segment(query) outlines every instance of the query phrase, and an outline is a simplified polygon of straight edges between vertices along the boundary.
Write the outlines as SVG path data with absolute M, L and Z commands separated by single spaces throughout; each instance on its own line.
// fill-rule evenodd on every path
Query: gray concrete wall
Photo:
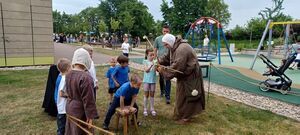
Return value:
M 4 51 L 6 51 L 6 56 L 10 58 L 11 57 L 30 57 L 34 56 L 43 57 L 53 57 L 54 53 L 54 48 L 52 40 L 53 27 L 52 18 L 52 0 L 0 0 L 0 3 L 2 3 L 2 9 L 0 6 L 0 11 L 2 10 L 3 16 L 0 13 L 0 58 L 4 58 Z M 3 35 L 4 30 L 5 39 L 5 46 L 4 48 Z M 2 23 L 2 19 L 3 18 L 3 25 Z M 1 26 L 4 25 L 4 27 Z

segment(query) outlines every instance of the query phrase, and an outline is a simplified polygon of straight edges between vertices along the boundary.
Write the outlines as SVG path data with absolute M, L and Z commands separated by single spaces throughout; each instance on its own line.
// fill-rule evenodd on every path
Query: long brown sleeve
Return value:
M 85 76 L 81 81 L 82 92 L 81 95 L 84 109 L 86 117 L 89 119 L 93 119 L 98 118 L 98 115 L 96 107 L 94 95 L 93 90 L 93 80 L 91 76 Z

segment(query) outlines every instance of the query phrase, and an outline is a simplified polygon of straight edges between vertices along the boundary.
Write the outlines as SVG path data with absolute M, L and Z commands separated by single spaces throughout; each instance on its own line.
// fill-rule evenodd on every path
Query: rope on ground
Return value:
M 281 92 L 282 94 L 283 90 L 270 87 L 263 86 L 258 84 L 244 79 L 231 74 L 216 66 L 211 63 L 210 62 L 210 66 L 214 67 L 218 70 L 229 76 L 233 77 L 234 78 L 245 82 L 259 87 L 267 88 L 267 89 L 279 92 Z M 291 91 L 287 91 L 287 94 L 295 95 L 296 96 L 300 96 L 300 93 L 295 92 Z
M 88 131 L 85 130 L 88 130 L 84 128 L 77 123 L 78 122 L 85 125 L 96 129 L 103 133 L 110 135 L 114 135 L 114 133 L 108 131 L 93 125 L 89 123 L 83 121 L 75 117 L 68 114 L 67 113 L 67 118 L 76 125 L 84 131 L 89 134 L 92 134 Z

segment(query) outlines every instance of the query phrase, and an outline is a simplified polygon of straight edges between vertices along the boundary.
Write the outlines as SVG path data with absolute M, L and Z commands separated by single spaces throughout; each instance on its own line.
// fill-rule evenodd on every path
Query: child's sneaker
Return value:
M 105 124 L 104 123 L 102 128 L 105 130 L 109 130 L 108 126 Z
M 156 113 L 153 109 L 151 112 L 152 116 L 156 116 Z
M 144 110 L 143 114 L 144 116 L 148 116 L 147 110 Z

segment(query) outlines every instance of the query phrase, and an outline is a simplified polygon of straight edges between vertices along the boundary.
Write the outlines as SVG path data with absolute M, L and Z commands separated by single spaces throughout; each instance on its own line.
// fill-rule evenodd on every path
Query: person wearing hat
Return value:
M 89 74 L 87 71 L 90 69 L 91 63 L 91 59 L 89 55 L 88 51 L 82 48 L 78 48 L 74 53 L 72 61 L 72 65 L 73 69 L 66 75 L 66 91 L 68 95 L 68 97 L 66 107 L 66 113 L 69 115 L 77 118 L 88 123 L 92 124 L 92 120 L 97 118 L 99 117 L 97 112 L 94 95 L 93 92 L 94 84 L 93 79 Z M 67 119 L 65 133 L 67 135 L 69 135 L 84 134 L 85 132 L 79 128 L 76 124 Z
M 168 79 L 177 78 L 176 93 L 176 98 L 174 112 L 174 119 L 180 124 L 185 124 L 190 121 L 191 117 L 202 112 L 205 108 L 205 100 L 203 82 L 202 73 L 197 58 L 196 54 L 192 47 L 184 40 L 180 38 L 176 39 L 176 37 L 171 34 L 165 34 L 162 39 L 164 46 L 170 50 L 167 54 L 163 56 L 158 59 L 159 64 L 157 69 L 159 73 L 163 75 L 163 77 Z M 159 66 L 164 65 L 166 66 Z

